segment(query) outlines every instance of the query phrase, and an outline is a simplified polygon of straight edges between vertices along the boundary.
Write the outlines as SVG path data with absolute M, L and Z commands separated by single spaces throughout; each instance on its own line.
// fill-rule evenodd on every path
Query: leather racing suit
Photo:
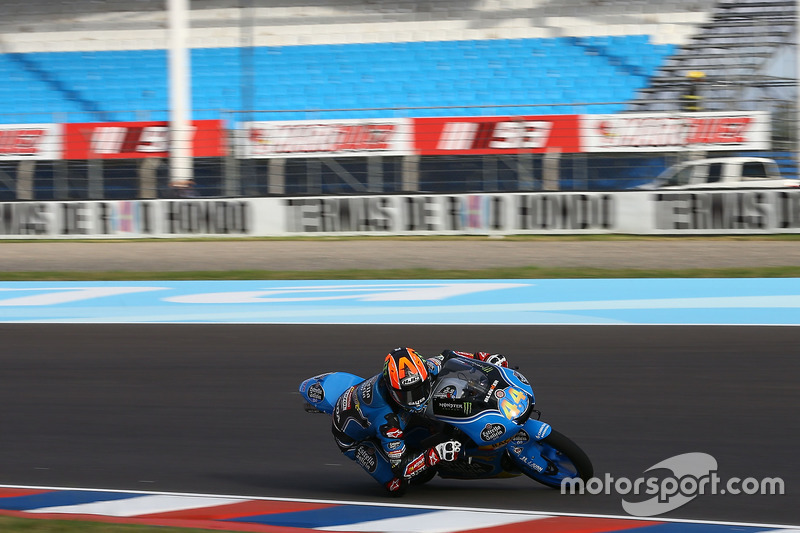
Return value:
M 408 450 L 404 436 L 407 426 L 413 415 L 401 408 L 391 398 L 380 373 L 346 390 L 337 400 L 332 417 L 332 432 L 336 443 L 345 456 L 356 462 L 392 495 L 402 495 L 413 478 L 428 470 L 427 477 L 431 474 L 430 470 L 441 460 L 453 461 L 457 456 L 461 445 L 456 441 L 449 441 L 424 450 Z M 454 356 L 477 357 L 507 366 L 504 356 L 483 352 L 471 353 L 446 350 L 439 355 L 425 360 L 428 371 L 435 380 L 444 361 Z

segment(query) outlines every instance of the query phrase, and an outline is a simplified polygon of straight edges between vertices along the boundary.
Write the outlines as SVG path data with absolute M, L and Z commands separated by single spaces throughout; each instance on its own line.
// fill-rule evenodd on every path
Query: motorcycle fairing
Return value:
M 495 365 L 464 357 L 454 357 L 445 361 L 440 370 L 435 388 L 428 406 L 428 415 L 453 425 L 465 432 L 479 445 L 492 444 L 511 438 L 520 428 L 521 421 L 529 415 L 533 405 L 533 395 L 529 385 L 525 385 L 515 372 Z
M 519 468 L 526 470 L 532 470 L 538 474 L 546 470 L 548 466 L 548 461 L 541 456 L 542 448 L 539 442 L 550 434 L 552 428 L 549 424 L 533 419 L 529 419 L 522 430 L 513 438 L 506 448 L 508 454 Z
M 514 477 L 520 474 L 509 472 L 503 458 L 505 450 L 501 448 L 493 450 L 482 450 L 474 449 L 467 450 L 467 457 L 450 462 L 442 462 L 437 465 L 437 472 L 439 477 L 453 479 L 480 479 L 504 477 Z
M 307 379 L 300 384 L 299 391 L 312 408 L 328 414 L 332 414 L 337 400 L 347 389 L 364 381 L 361 377 L 351 374 L 343 372 L 336 372 L 332 373 L 326 373 Z

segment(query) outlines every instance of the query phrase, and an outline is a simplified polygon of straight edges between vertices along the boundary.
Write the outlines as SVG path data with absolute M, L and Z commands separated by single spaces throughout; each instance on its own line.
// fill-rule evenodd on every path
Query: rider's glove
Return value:
M 508 363 L 505 357 L 501 354 L 491 354 L 487 352 L 478 352 L 474 355 L 479 359 L 486 362 L 508 368 Z
M 461 448 L 461 443 L 455 440 L 451 440 L 439 444 L 433 447 L 413 458 L 409 459 L 404 468 L 401 476 L 406 479 L 410 479 L 430 467 L 433 467 L 441 461 L 455 461 Z
M 458 454 L 461 449 L 461 443 L 455 439 L 438 444 L 430 449 L 427 454 L 427 462 L 430 467 L 441 461 L 454 461 L 458 456 Z

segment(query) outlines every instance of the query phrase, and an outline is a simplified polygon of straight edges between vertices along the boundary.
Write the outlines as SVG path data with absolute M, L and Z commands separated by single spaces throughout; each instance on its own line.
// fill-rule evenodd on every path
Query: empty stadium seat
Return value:
M 616 102 L 630 99 L 674 50 L 671 46 L 653 45 L 645 35 L 575 38 L 442 41 L 237 48 L 207 48 L 191 50 L 193 108 L 202 111 L 202 118 L 220 118 L 223 112 L 243 109 L 241 84 L 251 78 L 254 86 L 252 106 L 267 111 L 339 110 L 325 114 L 331 118 L 353 116 L 390 116 L 389 108 L 426 108 L 413 114 L 446 116 L 463 113 L 458 107 L 486 106 L 474 114 L 514 112 L 496 106 L 520 106 Z M 64 113 L 68 121 L 83 121 L 86 114 L 101 113 L 105 120 L 127 120 L 131 117 L 164 115 L 168 102 L 167 54 L 163 49 L 113 51 L 0 54 L 0 72 L 9 82 L 0 87 L 0 120 L 7 122 L 40 119 L 48 113 Z M 564 107 L 519 107 L 541 113 L 564 113 Z M 605 112 L 599 107 L 587 106 L 586 112 Z M 351 111 L 365 108 L 377 108 L 372 112 Z

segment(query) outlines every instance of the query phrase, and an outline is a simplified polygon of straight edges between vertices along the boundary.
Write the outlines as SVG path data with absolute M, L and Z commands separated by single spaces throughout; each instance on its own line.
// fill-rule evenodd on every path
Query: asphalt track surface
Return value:
M 800 525 L 799 419 L 800 327 L 490 326 L 116 325 L 54 325 L 0 324 L 0 483 L 386 502 L 378 487 L 359 467 L 340 456 L 330 436 L 328 417 L 303 413 L 297 387 L 302 379 L 324 371 L 377 372 L 386 350 L 404 343 L 430 355 L 446 348 L 501 350 L 531 379 L 544 419 L 579 443 L 593 459 L 597 474 L 634 479 L 659 461 L 685 452 L 705 452 L 717 458 L 720 478 L 783 477 L 786 495 L 703 495 L 665 517 Z M 523 477 L 510 480 L 454 481 L 437 479 L 406 494 L 405 503 L 578 513 L 623 514 L 619 495 L 564 496 Z

